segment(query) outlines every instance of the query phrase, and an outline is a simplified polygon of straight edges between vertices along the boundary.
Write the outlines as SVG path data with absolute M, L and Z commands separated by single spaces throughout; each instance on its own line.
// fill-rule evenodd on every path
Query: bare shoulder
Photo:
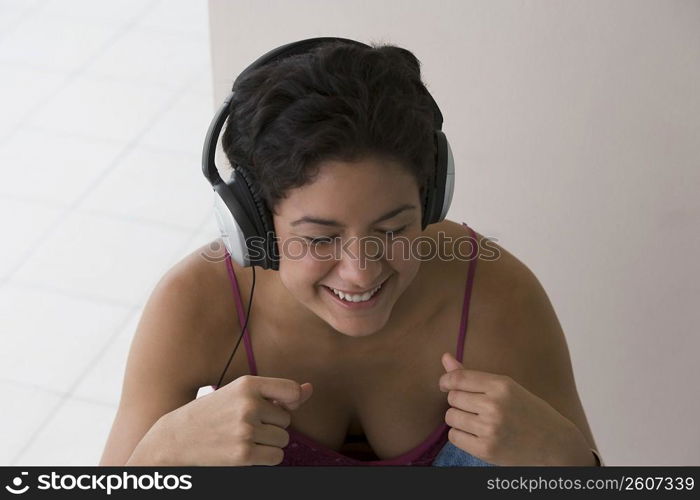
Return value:
M 463 355 L 465 365 L 474 369 L 516 377 L 522 372 L 523 350 L 513 349 L 518 331 L 514 327 L 516 320 L 516 312 L 521 315 L 532 302 L 533 295 L 541 300 L 539 282 L 527 265 L 506 248 L 473 227 L 469 226 L 473 233 L 461 223 L 445 220 L 435 226 L 434 231 L 442 231 L 449 242 L 445 247 L 446 259 L 436 266 L 436 273 L 446 285 L 449 295 L 456 298 L 455 308 L 460 308 L 469 266 L 475 267 L 469 309 L 468 340 L 465 344 Z
M 162 327 L 154 328 L 154 331 L 162 331 L 170 336 L 170 342 L 179 344 L 178 350 L 181 354 L 177 358 L 183 374 L 187 373 L 187 378 L 198 387 L 205 385 L 209 379 L 208 372 L 210 351 L 217 333 L 219 320 L 217 302 L 220 298 L 221 278 L 220 268 L 224 265 L 211 251 L 212 243 L 207 243 L 184 256 L 165 272 L 153 291 L 150 300 L 151 314 L 141 320 L 163 323 Z
M 475 228 L 470 226 L 471 232 L 462 224 L 448 220 L 444 220 L 439 225 L 439 230 L 444 232 L 449 238 L 450 244 L 445 246 L 448 257 L 447 261 L 453 264 L 451 271 L 456 271 L 455 266 L 467 271 L 469 263 L 474 262 L 475 274 L 479 280 L 479 291 L 482 297 L 494 304 L 504 304 L 506 298 L 514 293 L 523 292 L 525 288 L 533 284 L 534 275 L 527 265 L 507 249 L 486 235 L 479 233 Z
M 504 298 L 504 294 L 513 288 L 515 275 L 525 272 L 526 266 L 509 251 L 471 226 L 467 227 L 463 224 L 445 219 L 439 223 L 432 225 L 426 235 L 436 239 L 440 255 L 430 261 L 433 271 L 442 278 L 444 283 L 453 284 L 462 288 L 470 266 L 474 267 L 475 279 L 474 286 L 481 298 L 492 306 Z
M 247 270 L 240 267 L 234 260 L 226 258 L 223 242 L 218 238 L 204 244 L 186 256 L 171 270 L 181 283 L 181 287 L 195 304 L 192 310 L 192 318 L 196 319 L 198 326 L 191 334 L 189 341 L 193 354 L 198 358 L 191 368 L 198 371 L 198 378 L 203 386 L 217 383 L 222 371 L 226 365 L 235 340 L 240 333 L 240 328 L 232 284 L 227 265 L 228 259 L 245 303 L 249 279 Z M 247 359 L 240 354 L 246 351 L 239 348 L 227 371 L 222 385 L 248 372 Z M 256 288 L 256 298 L 260 292 Z
M 178 378 L 186 382 L 191 390 L 215 383 L 228 358 L 222 350 L 223 345 L 229 347 L 238 317 L 224 257 L 223 246 L 220 240 L 213 240 L 202 245 L 180 259 L 166 271 L 155 286 L 147 302 L 132 344 L 138 347 L 162 343 L 170 346 L 163 354 L 163 363 L 166 356 L 179 365 Z

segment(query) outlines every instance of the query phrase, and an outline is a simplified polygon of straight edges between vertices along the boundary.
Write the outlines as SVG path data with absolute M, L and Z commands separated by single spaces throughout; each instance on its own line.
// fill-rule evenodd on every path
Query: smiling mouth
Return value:
M 322 285 L 335 299 L 349 305 L 355 305 L 359 306 L 364 304 L 369 305 L 374 303 L 379 295 L 383 292 L 385 285 L 389 280 L 387 277 L 380 285 L 363 294 L 346 294 L 343 292 L 334 290 L 333 288 L 325 285 Z
M 388 280 L 388 276 L 378 285 L 363 292 L 345 292 L 345 291 L 324 285 L 332 291 L 342 292 L 343 293 L 347 295 L 363 295 L 366 293 L 378 290 Z

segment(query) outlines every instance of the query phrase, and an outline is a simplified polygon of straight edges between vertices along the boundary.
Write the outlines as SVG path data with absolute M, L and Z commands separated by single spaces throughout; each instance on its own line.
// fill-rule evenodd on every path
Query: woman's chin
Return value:
M 370 336 L 374 334 L 383 328 L 384 323 L 379 324 L 375 322 L 371 322 L 375 324 L 367 325 L 349 325 L 341 329 L 336 329 L 341 333 L 347 336 L 357 338 L 366 337 Z
M 378 314 L 368 316 L 364 316 L 352 317 L 354 316 L 341 317 L 336 314 L 326 312 L 327 318 L 326 322 L 338 333 L 346 336 L 355 338 L 368 337 L 382 330 L 387 325 L 388 317 Z

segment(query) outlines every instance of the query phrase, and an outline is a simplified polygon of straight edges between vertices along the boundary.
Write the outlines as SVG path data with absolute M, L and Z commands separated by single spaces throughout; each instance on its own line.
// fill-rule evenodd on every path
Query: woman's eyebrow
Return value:
M 294 221 L 289 225 L 296 226 L 303 223 L 309 223 L 337 227 L 344 227 L 346 226 L 337 221 L 310 216 L 305 216 Z M 391 218 L 406 210 L 416 209 L 416 205 L 404 204 L 388 212 L 377 219 L 371 224 L 375 224 Z

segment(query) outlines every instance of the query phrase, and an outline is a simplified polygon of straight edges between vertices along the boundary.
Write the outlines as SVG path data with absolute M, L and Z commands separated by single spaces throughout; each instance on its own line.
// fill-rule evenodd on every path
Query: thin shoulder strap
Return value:
M 472 251 L 469 258 L 469 263 L 464 298 L 460 328 L 456 350 L 456 359 L 462 363 L 464 345 L 468 323 L 469 309 L 473 280 L 479 253 L 479 248 L 478 239 L 475 233 L 466 223 L 461 223 L 470 230 L 473 240 Z
M 232 285 L 237 309 L 240 326 L 241 329 L 245 324 L 245 312 L 241 298 L 239 287 L 231 261 L 231 256 L 227 251 L 226 256 L 226 263 L 230 280 Z M 257 369 L 249 336 L 249 332 L 247 326 L 246 327 L 243 337 L 248 360 L 249 370 L 252 375 L 257 375 Z M 236 333 L 240 336 L 240 330 Z

